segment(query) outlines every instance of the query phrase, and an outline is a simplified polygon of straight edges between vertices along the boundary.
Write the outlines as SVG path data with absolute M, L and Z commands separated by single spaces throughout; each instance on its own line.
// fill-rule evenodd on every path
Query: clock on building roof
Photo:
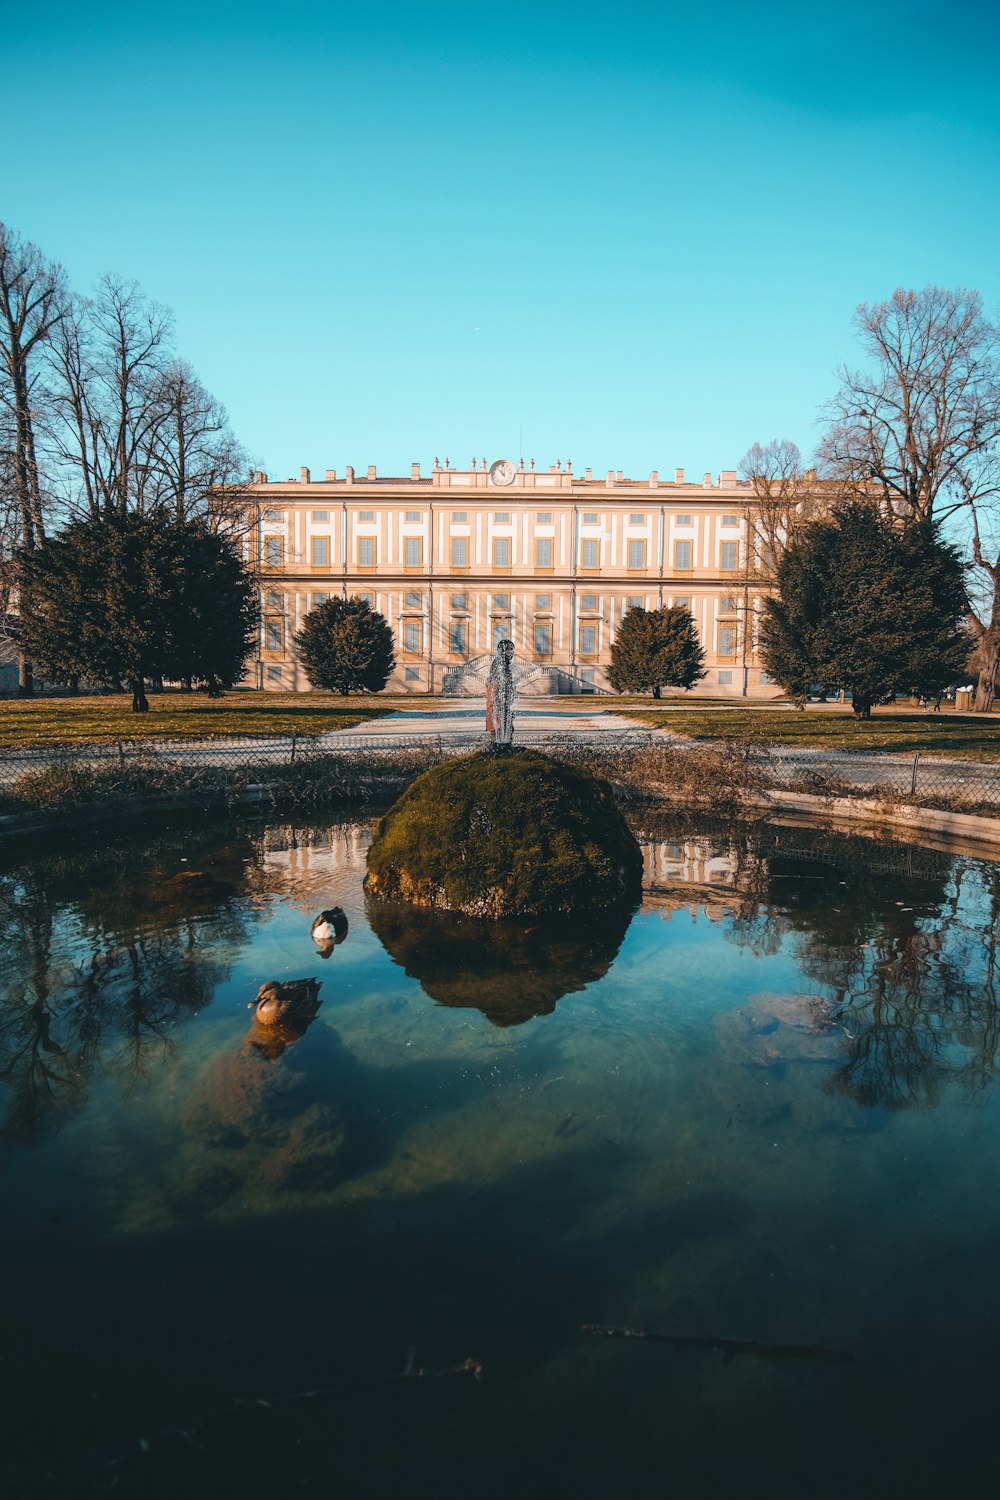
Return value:
M 513 482 L 515 475 L 515 466 L 509 459 L 503 458 L 495 461 L 490 465 L 489 472 L 490 481 L 497 486 L 507 486 Z

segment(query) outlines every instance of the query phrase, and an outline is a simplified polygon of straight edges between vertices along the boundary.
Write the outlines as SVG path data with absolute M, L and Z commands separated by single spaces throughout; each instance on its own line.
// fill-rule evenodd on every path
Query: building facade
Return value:
M 670 478 L 627 479 L 620 473 L 574 475 L 568 462 L 537 471 L 533 462 L 483 459 L 462 470 L 437 462 L 426 476 L 415 463 L 404 478 L 330 470 L 318 482 L 303 468 L 298 479 L 275 483 L 259 472 L 249 489 L 252 522 L 248 543 L 261 575 L 262 617 L 259 651 L 246 680 L 266 690 L 304 690 L 310 686 L 295 656 L 293 639 L 309 610 L 335 596 L 361 595 L 386 617 L 394 633 L 397 663 L 388 690 L 420 694 L 482 689 L 467 665 L 490 655 L 501 638 L 512 639 L 519 662 L 537 669 L 522 690 L 546 693 L 609 692 L 607 672 L 616 631 L 629 607 L 683 606 L 691 611 L 705 655 L 707 675 L 696 689 L 701 695 L 775 697 L 757 657 L 759 611 L 769 587 L 768 559 L 761 556 L 753 522 L 754 492 L 730 470 L 692 484 L 680 469 Z

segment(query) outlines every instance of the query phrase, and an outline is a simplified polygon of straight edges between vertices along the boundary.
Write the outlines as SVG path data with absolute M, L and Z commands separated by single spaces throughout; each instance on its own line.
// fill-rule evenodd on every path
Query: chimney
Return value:
M 263 471 L 256 471 L 254 477 L 254 482 L 257 484 L 263 484 L 265 481 L 265 476 Z
M 652 470 L 649 479 L 650 486 L 656 486 L 658 483 L 658 470 Z
M 619 470 L 616 474 L 616 479 L 619 484 L 623 481 L 623 471 Z
M 733 487 L 736 483 L 736 471 L 721 471 L 720 476 L 720 485 L 726 487 Z
M 675 468 L 675 478 L 674 480 L 675 484 L 682 484 L 685 482 L 684 477 L 684 468 Z
M 711 487 L 712 483 L 712 477 L 710 472 L 705 472 L 703 479 L 703 487 Z
M 354 470 L 353 466 L 347 466 L 345 472 L 345 482 L 349 484 L 354 484 Z
M 586 481 L 592 481 L 592 469 L 589 467 L 585 469 L 585 473 L 584 477 Z
M 325 469 L 325 482 L 336 482 L 336 469 Z
M 300 470 L 300 482 L 303 484 L 310 484 L 311 476 L 309 467 L 302 466 Z
M 411 481 L 418 481 L 420 478 L 420 467 L 419 463 L 411 463 L 411 476 L 410 474 Z
M 367 469 L 367 479 L 370 481 L 376 478 L 376 465 L 369 465 Z

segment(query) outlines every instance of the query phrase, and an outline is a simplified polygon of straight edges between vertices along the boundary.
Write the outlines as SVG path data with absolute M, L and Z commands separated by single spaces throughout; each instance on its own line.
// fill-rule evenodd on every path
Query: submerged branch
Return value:
M 816 1359 L 837 1362 L 852 1362 L 855 1356 L 852 1351 L 833 1349 L 821 1346 L 771 1343 L 766 1341 L 733 1339 L 703 1335 L 687 1335 L 659 1333 L 642 1329 L 583 1324 L 580 1331 L 584 1334 L 667 1344 L 676 1349 L 695 1348 L 715 1349 L 723 1353 L 723 1363 L 728 1364 L 739 1354 L 774 1357 Z

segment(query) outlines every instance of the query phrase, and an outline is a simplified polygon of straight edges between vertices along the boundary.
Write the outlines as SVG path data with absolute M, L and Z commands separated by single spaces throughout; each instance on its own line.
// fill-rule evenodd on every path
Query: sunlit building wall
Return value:
M 474 689 L 465 664 L 492 653 L 499 639 L 511 638 L 520 661 L 538 669 L 523 691 L 570 693 L 607 691 L 611 645 L 629 607 L 680 606 L 691 610 L 706 657 L 707 675 L 696 691 L 716 696 L 775 696 L 757 656 L 759 610 L 768 586 L 765 560 L 746 553 L 753 491 L 730 470 L 692 484 L 679 469 L 670 478 L 626 479 L 620 471 L 576 476 L 567 462 L 538 472 L 532 462 L 482 459 L 461 470 L 437 461 L 426 476 L 415 463 L 406 477 L 328 470 L 320 481 L 303 468 L 298 479 L 275 482 L 258 473 L 249 490 L 252 522 L 248 544 L 261 572 L 262 616 L 259 650 L 247 680 L 267 690 L 308 689 L 308 680 L 296 659 L 293 640 L 309 610 L 335 596 L 362 595 L 387 618 L 395 637 L 397 664 L 388 689 L 419 694 Z

